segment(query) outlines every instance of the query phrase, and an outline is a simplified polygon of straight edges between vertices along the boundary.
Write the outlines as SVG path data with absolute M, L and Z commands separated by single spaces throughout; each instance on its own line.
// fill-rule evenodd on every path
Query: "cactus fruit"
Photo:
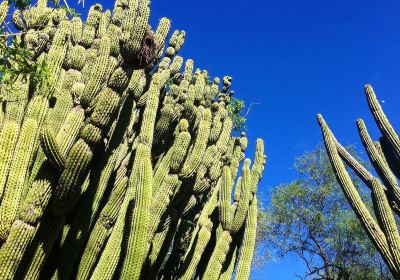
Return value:
M 7 85 L 1 87 L 3 111 L 0 120 L 0 279 L 195 279 L 230 279 L 237 268 L 236 279 L 248 279 L 253 254 L 257 211 L 256 190 L 264 168 L 265 160 L 263 141 L 258 139 L 253 164 L 244 154 L 248 141 L 244 133 L 238 137 L 232 134 L 233 125 L 227 107 L 231 101 L 227 91 L 231 84 L 231 77 L 224 77 L 222 86 L 218 77 L 210 85 L 207 71 L 194 68 L 194 61 L 177 55 L 184 42 L 186 32 L 176 30 L 167 41 L 172 21 L 163 17 L 154 31 L 149 24 L 150 0 L 117 0 L 113 11 L 104 11 L 99 3 L 91 7 L 86 22 L 78 17 L 69 18 L 64 10 L 42 0 L 35 6 L 13 12 L 12 19 L 16 29 L 23 31 L 18 37 L 23 47 L 34 53 L 31 63 L 46 62 L 47 73 L 41 86 L 34 86 L 30 76 L 17 76 L 14 90 L 9 92 Z M 0 3 L 0 18 L 2 22 L 8 18 L 8 0 Z M 385 214 L 387 230 L 392 230 L 393 218 Z M 387 242 L 397 242 L 399 236 L 394 234 Z M 387 211 L 387 204 L 379 204 L 380 211 Z M 376 188 L 376 197 L 382 197 L 382 189 Z
M 357 125 L 362 142 L 366 150 L 370 160 L 377 173 L 380 178 L 374 176 L 370 173 L 355 159 L 351 156 L 335 138 L 322 116 L 318 114 L 318 119 L 322 132 L 326 149 L 337 179 L 346 197 L 367 233 L 369 237 L 381 255 L 395 279 L 400 279 L 400 240 L 398 226 L 394 215 L 400 215 L 399 207 L 400 199 L 400 192 L 398 182 L 399 174 L 398 172 L 400 164 L 398 160 L 400 153 L 400 144 L 399 137 L 384 113 L 377 99 L 374 91 L 370 85 L 365 85 L 365 92 L 370 110 L 374 117 L 376 123 L 382 134 L 380 142 L 373 142 L 362 119 L 357 120 Z M 369 188 L 372 194 L 372 200 L 376 219 L 375 220 L 362 200 L 347 171 L 345 165 L 349 166 Z

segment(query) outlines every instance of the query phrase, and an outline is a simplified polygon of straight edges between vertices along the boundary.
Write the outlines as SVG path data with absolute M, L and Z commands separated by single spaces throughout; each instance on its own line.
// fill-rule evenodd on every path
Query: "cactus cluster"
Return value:
M 400 142 L 399 137 L 390 123 L 383 111 L 373 89 L 370 85 L 365 85 L 365 92 L 370 110 L 379 129 L 382 135 L 377 142 L 372 140 L 362 119 L 357 119 L 357 125 L 360 137 L 370 160 L 376 172 L 379 177 L 374 176 L 353 157 L 347 151 L 336 139 L 321 115 L 318 115 L 318 119 L 322 132 L 327 152 L 329 156 L 337 179 L 346 197 L 354 211 L 357 215 L 366 232 L 387 265 L 395 279 L 400 279 L 400 238 L 398 226 L 396 222 L 400 213 L 400 189 L 398 184 L 400 161 Z M 352 181 L 346 169 L 346 166 L 352 169 L 371 191 L 373 207 L 375 218 L 369 211 Z
M 262 175 L 266 159 L 262 140 L 257 140 L 253 164 L 244 155 L 248 143 L 245 133 L 235 137 L 232 133 L 232 121 L 227 108 L 231 100 L 231 77 L 216 78 L 210 83 L 207 71 L 194 68 L 193 59 L 184 60 L 177 54 L 184 42 L 185 32 L 177 30 L 166 41 L 171 23 L 163 17 L 154 31 L 149 25 L 149 0 L 117 0 L 113 10 L 104 11 L 99 3 L 92 6 L 85 21 L 78 17 L 69 18 L 65 10 L 48 5 L 47 0 L 39 0 L 37 5 L 22 11 L 15 9 L 11 20 L 20 33 L 16 36 L 26 50 L 32 53 L 32 63 L 45 62 L 47 67 L 46 76 L 40 86 L 32 84 L 31 75 L 19 76 L 13 85 L 1 85 L 0 136 L 0 279 L 232 279 L 248 279 L 254 250 L 257 221 L 257 187 Z M 0 4 L 0 21 L 6 18 L 9 7 L 6 0 Z

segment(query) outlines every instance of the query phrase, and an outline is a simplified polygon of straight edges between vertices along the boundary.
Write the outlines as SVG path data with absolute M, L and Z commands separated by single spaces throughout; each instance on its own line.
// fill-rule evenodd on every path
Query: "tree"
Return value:
M 270 204 L 259 213 L 258 248 L 262 248 L 273 257 L 281 257 L 290 254 L 300 258 L 307 268 L 307 274 L 298 277 L 305 279 L 391 279 L 387 270 L 378 253 L 366 235 L 360 223 L 348 204 L 337 183 L 327 155 L 322 145 L 296 159 L 295 167 L 300 177 L 292 182 L 275 187 L 272 191 Z M 360 181 L 353 176 L 356 184 L 361 185 Z M 350 148 L 354 153 L 354 149 Z

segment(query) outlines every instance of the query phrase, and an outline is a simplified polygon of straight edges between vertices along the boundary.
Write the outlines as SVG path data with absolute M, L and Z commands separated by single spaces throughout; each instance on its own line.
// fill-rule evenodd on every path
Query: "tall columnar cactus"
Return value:
M 7 279 L 198 279 L 230 279 L 236 270 L 236 279 L 248 279 L 255 242 L 257 207 L 256 190 L 262 175 L 266 158 L 262 140 L 257 140 L 253 164 L 244 155 L 248 140 L 243 132 L 238 138 L 232 134 L 233 122 L 228 109 L 231 98 L 231 77 L 216 78 L 210 84 L 207 70 L 194 69 L 194 61 L 177 55 L 185 40 L 185 31 L 175 30 L 167 41 L 171 21 L 163 17 L 154 32 L 149 24 L 150 9 L 148 0 L 116 1 L 113 11 L 105 10 L 98 4 L 91 6 L 86 21 L 78 17 L 69 18 L 64 9 L 48 5 L 46 0 L 40 0 L 36 6 L 21 11 L 15 9 L 11 18 L 15 28 L 21 32 L 17 37 L 24 49 L 32 54 L 30 64 L 45 63 L 46 74 L 39 86 L 33 82 L 34 73 L 17 76 L 13 85 L 2 84 L 0 89 L 2 110 L 0 116 L 0 279 Z M 7 19 L 9 5 L 6 0 L 0 4 L 0 23 Z
M 357 125 L 362 142 L 366 150 L 370 160 L 379 178 L 375 177 L 364 168 L 356 159 L 351 156 L 335 138 L 322 116 L 318 114 L 318 121 L 321 127 L 327 152 L 329 156 L 338 181 L 340 184 L 344 193 L 353 209 L 359 218 L 367 233 L 391 271 L 395 279 L 400 279 L 400 237 L 395 215 L 400 216 L 400 189 L 398 184 L 400 161 L 400 144 L 399 137 L 387 118 L 382 109 L 371 86 L 366 84 L 365 92 L 369 107 L 382 134 L 379 141 L 373 142 L 362 119 L 357 120 Z M 346 169 L 346 165 L 351 168 L 370 189 L 376 220 L 371 214 L 363 202 Z

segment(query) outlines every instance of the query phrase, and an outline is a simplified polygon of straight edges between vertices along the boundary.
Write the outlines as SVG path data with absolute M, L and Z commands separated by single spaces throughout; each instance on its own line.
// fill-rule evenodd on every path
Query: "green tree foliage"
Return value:
M 233 122 L 233 129 L 236 131 L 240 131 L 246 128 L 245 124 L 246 120 L 246 118 L 243 114 L 243 110 L 245 106 L 245 104 L 243 100 L 235 98 L 232 98 L 231 102 L 228 107 L 228 109 L 229 115 Z
M 291 255 L 301 259 L 307 269 L 307 273 L 301 277 L 307 279 L 391 279 L 387 270 L 378 253 L 366 235 L 360 223 L 348 204 L 337 183 L 328 158 L 323 147 L 319 145 L 313 150 L 296 159 L 295 168 L 299 175 L 298 179 L 292 182 L 278 186 L 272 190 L 270 204 L 259 212 L 259 226 L 257 242 L 260 253 L 266 256 L 262 251 L 267 251 L 270 257 L 280 257 Z M 356 180 L 353 174 L 355 184 L 361 184 L 360 180 Z M 348 148 L 354 155 L 354 149 Z
M 45 59 L 37 62 L 34 51 L 28 49 L 23 43 L 21 39 L 22 32 L 15 32 L 7 22 L 11 20 L 11 14 L 9 14 L 4 21 L 0 23 L 6 27 L 0 31 L 0 82 L 4 88 L 4 86 L 8 87 L 9 92 L 13 90 L 13 85 L 18 77 L 27 80 L 29 75 L 30 85 L 33 89 L 40 87 L 43 81 L 47 78 L 48 71 Z M 52 0 L 48 3 L 55 9 L 61 9 L 66 11 L 66 14 L 72 17 L 81 15 L 68 6 L 68 2 L 64 0 L 62 5 L 59 0 Z M 32 4 L 32 0 L 9 0 L 7 5 L 12 5 L 22 11 L 28 9 Z
M 8 85 L 12 91 L 13 87 L 13 84 L 19 76 L 27 79 L 28 74 L 30 77 L 30 84 L 34 89 L 41 85 L 42 81 L 46 79 L 47 71 L 46 61 L 34 62 L 34 53 L 25 48 L 18 39 L 18 37 L 13 37 L 9 40 L 6 34 L 2 34 L 6 36 L 0 37 L 0 44 L 2 47 L 2 52 L 0 56 L 0 82 L 4 85 Z

